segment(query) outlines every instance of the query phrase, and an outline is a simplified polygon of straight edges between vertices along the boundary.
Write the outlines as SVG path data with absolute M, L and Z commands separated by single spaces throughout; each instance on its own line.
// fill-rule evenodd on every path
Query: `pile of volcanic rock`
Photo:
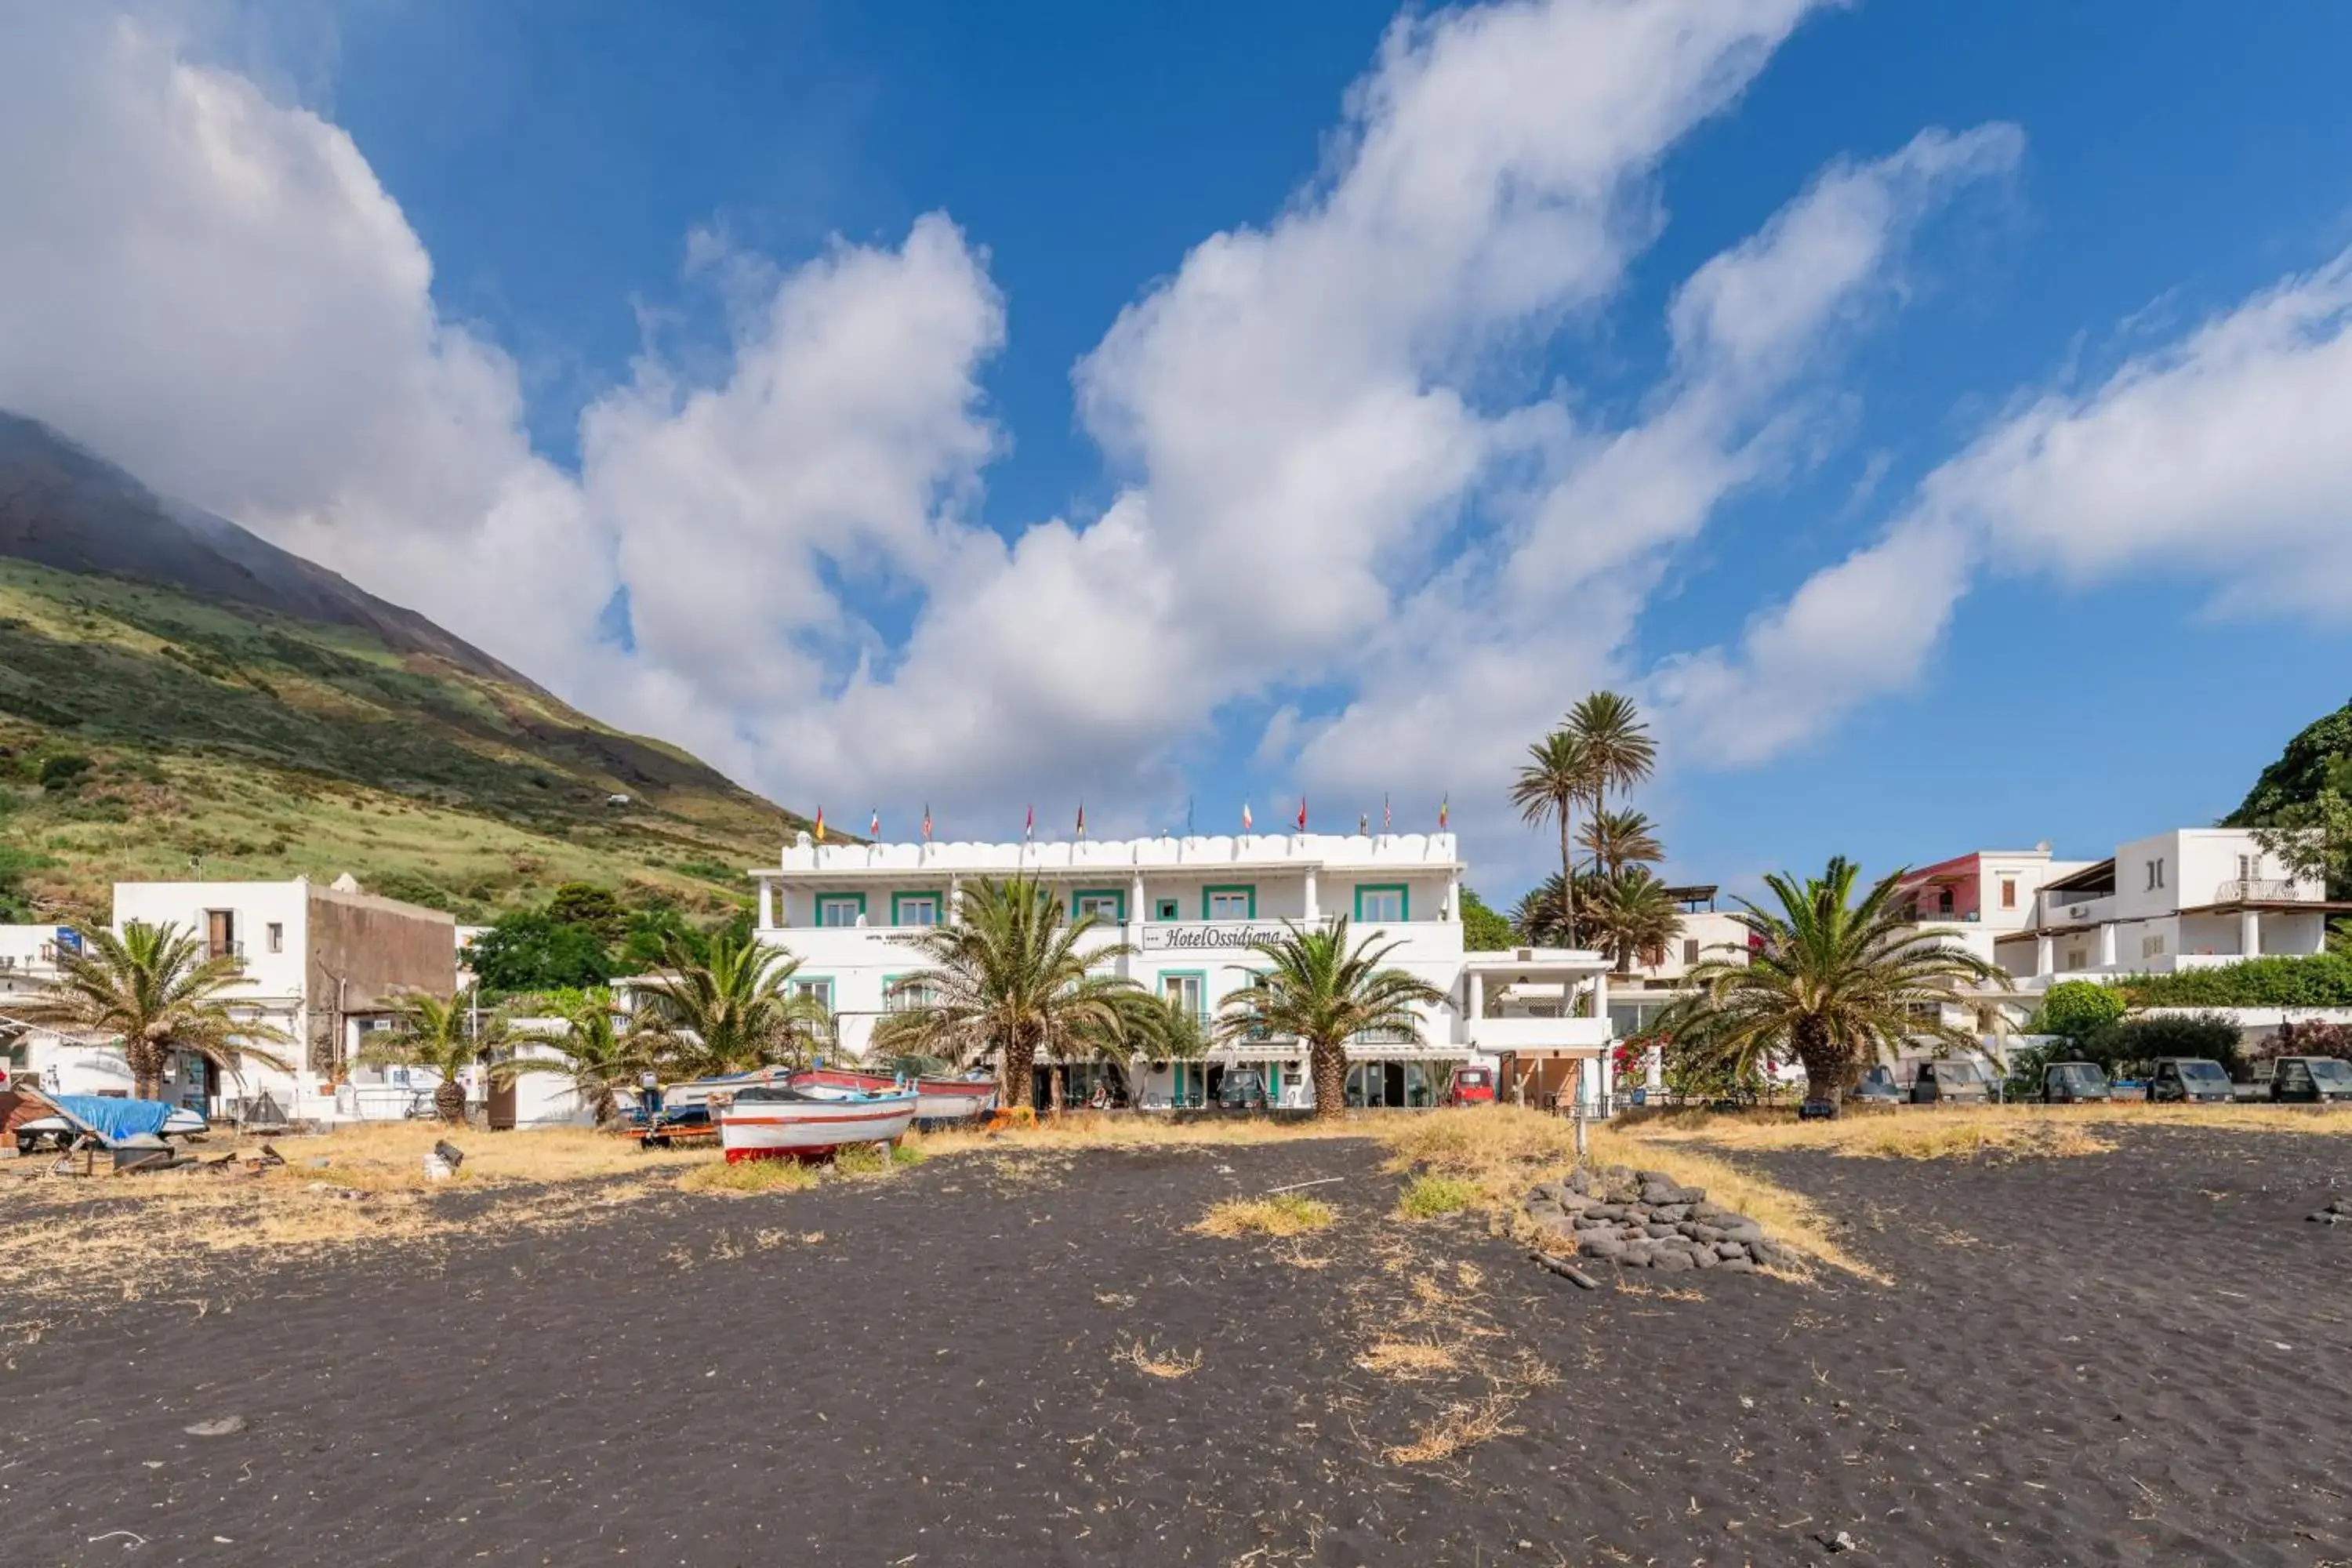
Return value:
M 2340 1197 L 2331 1201 L 2322 1208 L 2306 1215 L 2307 1222 L 2331 1225 L 2352 1223 L 2352 1198 Z
M 1579 1169 L 1563 1181 L 1537 1184 L 1528 1194 L 1525 1209 L 1531 1222 L 1583 1258 L 1660 1270 L 1723 1269 L 1743 1273 L 1783 1259 L 1785 1254 L 1752 1219 L 1708 1203 L 1704 1189 L 1681 1186 L 1664 1173 L 1615 1166 L 1598 1170 Z

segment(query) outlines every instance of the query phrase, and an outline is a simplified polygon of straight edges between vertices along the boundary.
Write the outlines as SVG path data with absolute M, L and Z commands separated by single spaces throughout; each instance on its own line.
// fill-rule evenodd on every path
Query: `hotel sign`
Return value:
M 1280 941 L 1287 932 L 1281 923 L 1213 922 L 1210 923 L 1148 923 L 1143 926 L 1141 946 L 1144 952 L 1179 952 L 1197 950 L 1246 948 L 1255 942 Z

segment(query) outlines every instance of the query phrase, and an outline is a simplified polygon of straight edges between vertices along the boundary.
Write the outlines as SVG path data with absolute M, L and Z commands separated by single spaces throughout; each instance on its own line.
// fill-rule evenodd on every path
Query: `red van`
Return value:
M 1492 1103 L 1497 1099 L 1494 1069 L 1480 1066 L 1456 1066 L 1452 1070 L 1440 1102 L 1448 1107 L 1479 1103 Z

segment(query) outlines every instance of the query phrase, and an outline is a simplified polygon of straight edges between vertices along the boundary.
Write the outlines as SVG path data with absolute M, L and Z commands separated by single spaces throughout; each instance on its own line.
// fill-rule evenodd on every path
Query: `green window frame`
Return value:
M 1244 919 L 1254 921 L 1256 917 L 1256 889 L 1255 884 L 1205 885 L 1202 891 L 1202 920 L 1206 921 L 1217 918 L 1211 913 L 1215 895 L 1246 894 L 1247 907 Z
M 1068 907 L 1070 919 L 1074 921 L 1077 919 L 1080 901 L 1090 899 L 1108 899 L 1114 902 L 1116 922 L 1123 925 L 1128 921 L 1127 889 L 1079 888 L 1072 891 Z
M 935 918 L 931 924 L 945 923 L 947 899 L 944 890 L 919 890 L 894 891 L 890 896 L 890 924 L 895 928 L 908 923 L 902 917 L 903 906 L 908 902 L 918 900 L 929 900 L 934 906 Z
M 882 997 L 881 1011 L 885 1014 L 905 1011 L 920 1005 L 908 995 L 894 994 L 894 987 L 901 982 L 911 978 L 920 972 L 904 972 L 894 973 L 887 973 L 882 976 Z
M 1207 971 L 1203 970 L 1163 970 L 1158 974 L 1159 995 L 1164 999 L 1170 998 L 1170 982 L 1188 979 L 1196 983 L 1198 999 L 1195 1010 L 1197 1016 L 1205 1020 L 1215 1016 L 1209 996 Z
M 1155 900 L 1153 920 L 1162 921 L 1181 921 L 1181 902 L 1177 898 L 1161 897 Z
M 1397 922 L 1410 921 L 1410 885 L 1403 883 L 1381 883 L 1367 884 L 1358 883 L 1354 890 L 1354 921 L 1360 925 L 1366 921 L 1364 907 L 1367 893 L 1395 893 L 1398 900 Z
M 830 923 L 825 918 L 827 908 L 836 906 L 854 905 L 856 917 L 863 918 L 867 914 L 867 895 L 862 891 L 848 893 L 836 892 L 814 894 L 812 906 L 814 923 L 819 928 L 842 929 Z M 845 925 L 854 926 L 858 922 L 853 918 Z
M 827 1013 L 838 1014 L 837 986 L 834 976 L 825 974 L 813 975 L 794 974 L 788 983 L 789 994 L 795 996 L 821 990 L 822 998 Z

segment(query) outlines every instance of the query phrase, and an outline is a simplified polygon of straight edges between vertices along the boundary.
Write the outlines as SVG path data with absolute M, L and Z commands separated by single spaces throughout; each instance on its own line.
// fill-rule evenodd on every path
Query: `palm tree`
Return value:
M 1637 810 L 1614 811 L 1596 809 L 1588 818 L 1577 836 L 1577 842 L 1590 853 L 1586 869 L 1596 876 L 1614 876 L 1626 866 L 1655 864 L 1665 857 L 1653 821 Z
M 1538 826 L 1549 820 L 1558 823 L 1562 872 L 1554 888 L 1559 901 L 1559 930 L 1571 932 L 1575 925 L 1572 848 L 1573 819 L 1577 804 L 1593 794 L 1596 773 L 1591 751 L 1580 738 L 1566 731 L 1556 731 L 1528 749 L 1528 762 L 1519 771 L 1509 795 L 1527 823 Z
M 611 1122 L 617 1115 L 617 1090 L 636 1086 L 642 1075 L 658 1065 L 661 1037 L 639 1026 L 631 1016 L 615 1006 L 608 990 L 593 987 L 557 1012 L 564 1026 L 559 1030 L 513 1029 L 505 1036 L 507 1044 L 543 1046 L 560 1052 L 558 1058 L 516 1058 L 509 1065 L 512 1074 L 551 1072 L 566 1075 L 575 1096 L 599 1127 Z
M 506 1043 L 509 1021 L 498 1011 L 475 1017 L 475 993 L 465 991 L 445 999 L 422 992 L 399 997 L 393 1026 L 364 1036 L 358 1058 L 362 1066 L 420 1066 L 439 1075 L 434 1097 L 435 1110 L 446 1124 L 462 1124 L 465 1111 L 464 1071 Z M 511 1079 L 516 1064 L 506 1062 L 489 1068 L 492 1080 Z
M 1296 1037 L 1307 1043 L 1318 1121 L 1343 1116 L 1349 1040 L 1370 1034 L 1399 1035 L 1417 1045 L 1423 1038 L 1417 1006 L 1442 1002 L 1444 993 L 1402 969 L 1383 966 L 1383 960 L 1401 943 L 1368 939 L 1351 952 L 1347 945 L 1348 919 L 1341 915 L 1328 928 L 1306 930 L 1287 921 L 1284 936 L 1253 942 L 1251 947 L 1273 964 L 1227 997 L 1216 1032 L 1228 1040 L 1275 1035 Z
M 1612 952 L 1617 973 L 1630 973 L 1635 954 L 1661 952 L 1679 934 L 1682 925 L 1680 909 L 1664 884 L 1644 867 L 1633 866 L 1600 879 L 1585 908 L 1590 924 Z
M 1086 940 L 1100 921 L 1091 913 L 1066 921 L 1060 900 L 1033 879 L 982 879 L 965 889 L 958 921 L 893 939 L 920 951 L 929 966 L 896 980 L 888 995 L 901 1005 L 880 1019 L 874 1037 L 874 1049 L 939 1057 L 967 1065 L 993 1061 L 1007 1107 L 1028 1106 L 1037 1051 L 1094 1049 L 1097 1042 L 1123 1038 L 1135 1025 L 1133 996 L 1144 994 L 1133 981 L 1094 972 L 1134 952 L 1128 943 L 1089 945 Z
M 1119 1068 L 1130 1108 L 1141 1104 L 1142 1071 L 1150 1062 L 1195 1060 L 1206 1055 L 1214 1042 L 1200 1014 L 1173 995 L 1154 995 L 1139 988 L 1118 994 L 1119 1026 L 1113 1029 L 1096 1029 L 1070 1044 L 1076 1052 L 1088 1052 Z
M 243 982 L 243 963 L 233 956 L 205 957 L 201 939 L 169 923 L 158 927 L 132 921 L 119 936 L 101 925 L 76 924 L 79 951 L 58 952 L 58 976 L 45 992 L 11 1007 L 23 1023 L 118 1037 L 139 1099 L 158 1100 L 163 1071 L 173 1050 L 190 1053 L 233 1075 L 246 1056 L 277 1070 L 288 1070 L 288 1062 L 258 1047 L 258 1042 L 286 1043 L 291 1037 L 273 1026 L 236 1019 L 225 994 Z
M 1580 700 L 1567 714 L 1566 731 L 1580 743 L 1590 775 L 1589 792 L 1596 815 L 1604 810 L 1606 790 L 1611 787 L 1625 788 L 1650 777 L 1655 765 L 1656 745 L 1633 702 L 1612 691 L 1596 691 Z
M 1687 977 L 1695 994 L 1675 1010 L 1685 1014 L 1676 1037 L 1687 1032 L 1709 1049 L 1742 1059 L 1793 1055 L 1806 1071 L 1809 1098 L 1837 1104 L 1866 1062 L 1899 1048 L 1905 1039 L 1923 1036 L 1959 1048 L 1975 1048 L 1976 1037 L 1941 1021 L 1941 1007 L 1972 1002 L 1963 985 L 1976 984 L 2011 989 L 2005 972 L 1937 935 L 1911 926 L 1895 896 L 1905 868 L 1879 880 L 1857 904 L 1851 901 L 1858 868 L 1842 857 L 1831 859 L 1822 876 L 1799 883 L 1783 873 L 1766 878 L 1779 906 L 1770 911 L 1745 900 L 1734 918 L 1748 931 L 1744 961 L 1718 957 L 1699 963 Z
M 725 930 L 713 934 L 702 957 L 678 935 L 667 939 L 662 968 L 635 987 L 645 1031 L 678 1078 L 712 1077 L 784 1062 L 804 1066 L 813 1053 L 833 1037 L 833 1016 L 824 1001 L 811 993 L 796 993 L 790 984 L 800 961 L 747 933 Z

